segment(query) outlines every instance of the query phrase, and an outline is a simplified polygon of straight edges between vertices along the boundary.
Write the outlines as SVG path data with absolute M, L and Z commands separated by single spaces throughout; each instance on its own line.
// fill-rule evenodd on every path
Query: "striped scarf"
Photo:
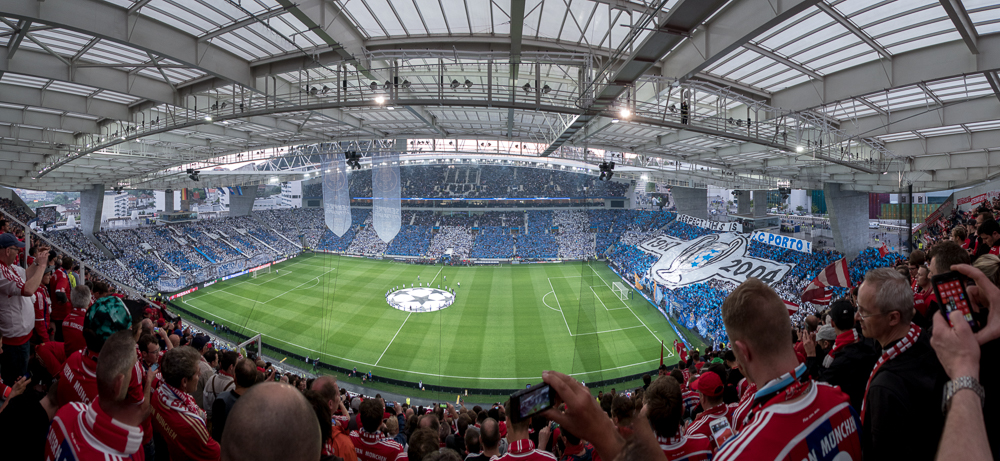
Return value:
M 892 347 L 884 352 L 874 367 L 871 373 L 866 386 L 865 397 L 863 401 L 860 415 L 862 423 L 864 423 L 868 393 L 873 379 L 883 365 L 907 350 L 914 344 L 919 337 L 921 332 L 921 328 L 915 324 L 911 324 L 911 326 L 905 337 L 900 340 Z
M 841 333 L 836 337 L 834 346 L 824 359 L 823 364 L 823 368 L 829 368 L 834 360 L 836 351 L 844 346 L 857 343 L 859 340 L 859 336 L 856 330 L 852 328 L 851 330 Z
M 197 405 L 193 396 L 162 381 L 160 385 L 156 390 L 156 396 L 162 404 L 173 410 L 199 420 L 204 426 L 206 418 L 204 413 Z

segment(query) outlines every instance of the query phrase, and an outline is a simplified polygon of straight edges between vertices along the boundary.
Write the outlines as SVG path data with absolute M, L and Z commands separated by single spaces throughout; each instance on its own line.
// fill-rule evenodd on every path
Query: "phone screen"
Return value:
M 523 420 L 548 409 L 554 405 L 554 396 L 549 385 L 545 384 L 540 384 L 519 392 L 511 396 L 511 405 L 517 408 L 517 412 L 518 420 Z
M 440 408 L 447 408 L 447 404 L 446 403 L 443 403 L 439 404 Z
M 961 311 L 967 322 L 974 328 L 976 326 L 973 319 L 970 301 L 966 290 L 964 281 L 960 273 L 954 272 L 950 272 L 933 277 L 935 292 L 947 318 L 956 310 Z

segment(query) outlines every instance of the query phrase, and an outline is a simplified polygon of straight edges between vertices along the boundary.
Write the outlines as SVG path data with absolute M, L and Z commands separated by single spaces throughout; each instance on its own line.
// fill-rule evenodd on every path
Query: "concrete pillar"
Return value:
M 231 216 L 249 216 L 253 209 L 253 205 L 256 197 L 257 190 L 259 186 L 243 186 L 241 189 L 244 195 L 232 195 L 228 198 L 230 203 L 229 214 Z
M 751 200 L 751 196 L 750 191 L 746 190 L 737 190 L 735 198 L 737 199 L 737 214 L 742 215 L 750 215 L 751 211 L 750 204 Z
M 81 219 L 81 228 L 85 235 L 91 236 L 100 231 L 102 213 L 104 203 L 105 189 L 103 184 L 95 184 L 89 188 L 81 191 L 80 215 Z
M 845 254 L 849 260 L 854 260 L 868 245 L 868 193 L 846 190 L 841 190 L 841 184 L 829 183 L 824 186 L 824 195 L 835 245 L 837 250 Z
M 673 186 L 671 190 L 673 198 L 676 204 L 678 214 L 683 214 L 704 219 L 708 219 L 708 202 L 707 189 L 690 188 Z
M 172 190 L 168 189 L 164 195 L 164 207 L 163 209 L 164 213 L 171 213 L 175 210 L 174 195 Z
M 768 207 L 767 208 L 768 190 L 753 190 L 753 200 L 754 204 L 753 209 L 753 217 L 757 218 L 766 216 Z

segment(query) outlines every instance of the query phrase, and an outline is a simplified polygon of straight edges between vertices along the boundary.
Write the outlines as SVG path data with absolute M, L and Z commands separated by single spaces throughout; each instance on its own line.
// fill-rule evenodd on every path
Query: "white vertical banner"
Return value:
M 373 156 L 372 182 L 373 200 L 373 224 L 377 234 L 384 242 L 391 242 L 400 230 L 401 226 L 400 166 L 398 153 L 390 152 L 386 153 L 376 152 Z
M 350 199 L 347 166 L 343 154 L 323 154 L 321 158 L 321 167 L 323 171 L 323 197 L 325 222 L 328 228 L 339 237 L 343 236 L 349 229 L 351 224 Z

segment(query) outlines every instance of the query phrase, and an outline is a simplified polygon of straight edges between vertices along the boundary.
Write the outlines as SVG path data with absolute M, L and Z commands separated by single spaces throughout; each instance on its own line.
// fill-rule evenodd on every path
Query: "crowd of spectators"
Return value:
M 11 199 L 4 198 L 0 198 L 0 208 L 8 213 L 22 223 L 26 224 L 34 218 L 34 217 L 30 209 L 20 205 Z
M 507 228 L 496 226 L 480 227 L 470 254 L 471 258 L 512 258 L 514 255 L 514 250 L 515 240 Z
M 426 256 L 431 240 L 432 232 L 432 227 L 425 225 L 412 225 L 406 224 L 401 226 L 400 231 L 390 243 L 384 252 L 389 255 L 406 256 Z
M 474 243 L 475 239 L 471 232 L 470 228 L 464 226 L 442 225 L 437 233 L 433 234 L 428 250 L 428 255 L 444 256 L 449 249 L 452 251 L 449 259 L 456 260 L 464 260 L 468 258 Z

